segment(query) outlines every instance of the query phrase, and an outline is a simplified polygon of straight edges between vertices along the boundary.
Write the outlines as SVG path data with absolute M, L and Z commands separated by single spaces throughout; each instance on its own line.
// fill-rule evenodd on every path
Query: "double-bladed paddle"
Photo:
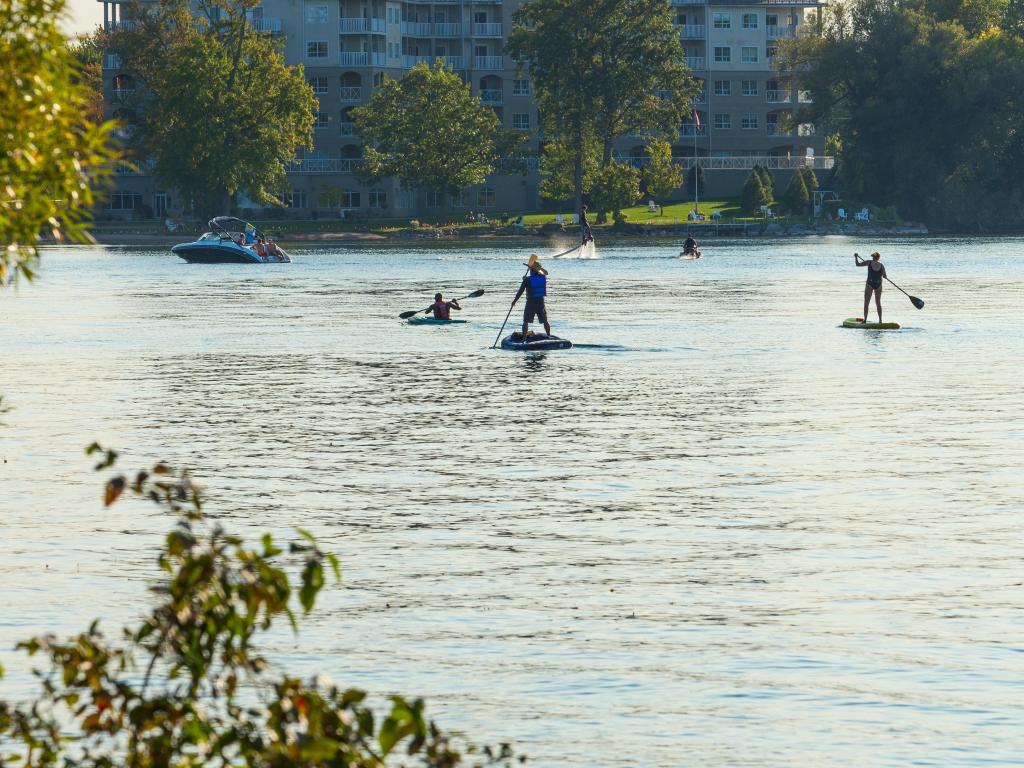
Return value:
M 407 311 L 400 313 L 399 318 L 402 319 L 407 319 L 412 317 L 421 312 L 427 312 L 433 309 L 433 304 L 425 309 L 412 311 Z M 481 296 L 485 293 L 484 289 L 478 289 L 470 294 L 454 300 L 457 302 L 470 298 L 476 298 Z

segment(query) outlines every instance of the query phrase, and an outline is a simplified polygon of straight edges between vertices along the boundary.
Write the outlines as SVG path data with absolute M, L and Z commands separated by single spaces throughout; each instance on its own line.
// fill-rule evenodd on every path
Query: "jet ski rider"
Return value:
M 513 302 L 513 306 L 517 302 L 524 292 L 528 295 L 523 315 L 522 336 L 525 340 L 528 334 L 529 323 L 535 319 L 543 323 L 546 335 L 551 336 L 551 330 L 546 311 L 545 303 L 546 291 L 546 278 L 548 273 L 541 265 L 538 260 L 529 265 L 529 273 L 525 276 Z

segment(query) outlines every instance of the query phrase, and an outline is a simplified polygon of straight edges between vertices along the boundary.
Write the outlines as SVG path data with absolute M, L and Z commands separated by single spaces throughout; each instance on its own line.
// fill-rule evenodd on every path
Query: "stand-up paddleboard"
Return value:
M 502 339 L 501 344 L 502 349 L 521 351 L 537 351 L 567 349 L 571 349 L 573 345 L 571 341 L 554 336 L 550 336 L 543 334 L 534 334 L 529 336 L 524 340 L 521 334 L 517 332 Z
M 869 322 L 856 318 L 848 318 L 841 323 L 843 328 L 850 328 L 874 330 L 894 330 L 902 328 L 898 323 L 887 323 Z
M 411 325 L 437 325 L 460 324 L 466 323 L 469 321 L 462 319 L 438 319 L 431 317 L 412 317 L 407 320 L 407 323 Z

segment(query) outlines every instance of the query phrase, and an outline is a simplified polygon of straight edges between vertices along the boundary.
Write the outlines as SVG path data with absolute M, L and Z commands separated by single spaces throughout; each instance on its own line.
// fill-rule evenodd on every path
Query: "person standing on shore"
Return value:
M 523 277 L 522 283 L 513 302 L 513 306 L 525 292 L 528 296 L 524 310 L 522 328 L 522 336 L 524 340 L 527 336 L 530 322 L 536 319 L 543 323 L 546 335 L 551 336 L 551 330 L 546 311 L 545 305 L 547 272 L 541 265 L 539 261 L 533 261 L 529 265 L 529 273 Z
M 882 316 L 881 295 L 883 278 L 887 278 L 886 271 L 880 260 L 880 252 L 873 252 L 870 261 L 861 259 L 857 253 L 854 254 L 856 267 L 864 267 L 868 270 L 864 296 L 864 321 L 867 322 L 868 312 L 872 295 L 874 295 L 878 316 L 878 322 L 882 323 Z

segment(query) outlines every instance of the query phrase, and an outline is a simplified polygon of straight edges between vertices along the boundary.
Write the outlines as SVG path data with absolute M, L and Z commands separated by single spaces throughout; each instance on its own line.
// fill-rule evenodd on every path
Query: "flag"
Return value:
M 696 110 L 694 113 L 694 117 L 696 125 L 696 127 L 699 131 L 700 125 L 699 114 Z

